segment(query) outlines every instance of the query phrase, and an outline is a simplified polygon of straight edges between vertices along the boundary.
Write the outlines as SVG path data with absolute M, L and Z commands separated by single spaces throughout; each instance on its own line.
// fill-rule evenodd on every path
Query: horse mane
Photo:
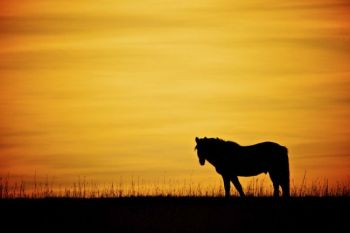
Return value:
M 232 141 L 226 141 L 222 139 L 218 138 L 202 138 L 202 140 L 201 141 L 207 145 L 205 146 L 216 147 L 222 147 L 229 146 L 236 147 L 236 148 L 241 146 L 237 143 Z
M 237 143 L 232 141 L 226 141 L 220 138 L 204 138 L 205 141 L 211 144 L 216 145 L 223 146 L 224 144 L 229 145 L 235 146 L 237 147 L 241 146 Z

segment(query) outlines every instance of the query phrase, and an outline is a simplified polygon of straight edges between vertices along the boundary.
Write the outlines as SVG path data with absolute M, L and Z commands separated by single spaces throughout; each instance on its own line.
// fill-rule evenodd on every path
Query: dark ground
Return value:
M 227 201 L 223 198 L 137 197 L 135 198 L 99 199 L 44 199 L 32 200 L 28 199 L 0 200 L 0 232 L 126 232 L 141 232 L 146 233 L 165 232 L 278 232 L 349 232 L 350 224 L 350 198 L 293 198 L 289 199 L 257 198 L 233 198 Z

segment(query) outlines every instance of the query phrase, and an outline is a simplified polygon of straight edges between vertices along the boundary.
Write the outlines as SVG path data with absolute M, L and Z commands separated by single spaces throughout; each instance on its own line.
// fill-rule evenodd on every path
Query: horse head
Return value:
M 203 166 L 205 163 L 205 156 L 203 148 L 203 144 L 202 140 L 204 139 L 201 139 L 197 137 L 196 136 L 195 140 L 197 144 L 196 145 L 195 150 L 197 150 L 197 154 L 199 159 L 200 166 L 201 165 Z

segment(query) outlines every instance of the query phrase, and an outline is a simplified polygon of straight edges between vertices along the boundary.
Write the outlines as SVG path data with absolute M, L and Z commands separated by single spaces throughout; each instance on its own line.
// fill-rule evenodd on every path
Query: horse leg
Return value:
M 289 181 L 290 183 L 289 178 L 289 173 L 288 176 L 284 177 L 282 182 L 281 183 L 282 190 L 283 194 L 283 197 L 289 197 L 290 195 L 290 186 Z
M 273 196 L 275 197 L 279 197 L 279 185 L 278 176 L 273 172 L 269 172 L 270 177 L 272 181 L 274 190 Z
M 273 183 L 274 192 L 273 195 L 275 197 L 279 197 L 279 184 L 275 182 L 276 183 Z
M 289 182 L 290 181 L 286 182 L 281 185 L 283 193 L 283 197 L 289 197 L 290 195 L 290 191 Z
M 244 197 L 245 195 L 243 191 L 242 187 L 237 176 L 233 176 L 232 178 L 231 176 L 231 180 L 235 187 L 239 193 L 241 197 Z
M 224 176 L 223 174 L 222 178 L 223 177 L 224 186 L 225 190 L 225 196 L 226 198 L 230 197 L 230 180 L 228 176 Z

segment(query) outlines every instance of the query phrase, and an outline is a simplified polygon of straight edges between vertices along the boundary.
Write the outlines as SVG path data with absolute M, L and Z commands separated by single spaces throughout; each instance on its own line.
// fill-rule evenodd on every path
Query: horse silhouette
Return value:
M 289 176 L 289 169 L 288 152 L 287 148 L 276 143 L 272 142 L 264 142 L 248 146 L 243 146 L 231 141 L 227 141 L 217 138 L 201 138 L 195 137 L 196 147 L 199 163 L 203 166 L 206 160 L 214 166 L 223 179 L 226 197 L 230 197 L 230 183 L 231 181 L 239 193 L 241 197 L 245 196 L 241 185 L 237 176 L 254 176 L 263 173 L 268 173 L 272 181 L 274 190 L 274 196 L 279 197 L 279 186 L 281 186 L 284 197 L 289 197 L 290 193 Z

